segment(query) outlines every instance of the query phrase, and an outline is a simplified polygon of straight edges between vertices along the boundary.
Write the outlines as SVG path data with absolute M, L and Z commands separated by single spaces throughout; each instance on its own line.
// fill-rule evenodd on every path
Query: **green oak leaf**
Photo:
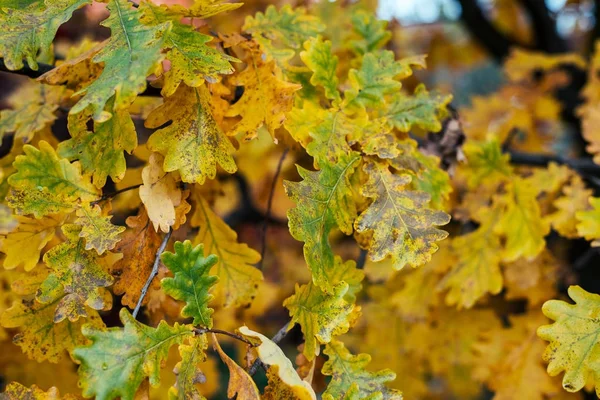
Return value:
M 49 51 L 59 26 L 70 19 L 73 12 L 84 5 L 91 3 L 91 0 L 47 0 L 33 3 L 21 8 L 11 8 L 4 5 L 0 9 L 0 20 L 4 22 L 0 32 L 0 55 L 4 60 L 6 67 L 10 70 L 18 70 L 23 68 L 23 59 L 26 59 L 29 67 L 34 70 L 38 70 L 38 64 L 36 60 L 38 52 L 45 53 Z
M 164 32 L 170 29 L 170 23 L 150 27 L 141 23 L 142 11 L 134 7 L 132 3 L 126 0 L 110 0 L 108 6 L 111 15 L 101 24 L 111 30 L 111 35 L 106 44 L 93 58 L 94 63 L 104 63 L 104 69 L 99 77 L 88 86 L 75 93 L 83 96 L 71 110 L 70 114 L 76 114 L 90 107 L 96 121 L 105 121 L 111 117 L 110 112 L 104 111 L 106 103 L 115 95 L 113 109 L 119 110 L 128 108 L 138 94 L 146 88 L 146 77 L 156 71 L 164 57 L 161 53 Z
M 137 390 L 144 379 L 148 376 L 151 386 L 157 386 L 160 382 L 160 374 L 161 364 L 166 360 L 171 346 L 177 344 L 181 344 L 183 340 L 193 335 L 193 331 L 189 325 L 176 324 L 172 327 L 163 321 L 154 329 L 135 320 L 126 308 L 122 308 L 119 313 L 123 328 L 110 328 L 106 330 L 100 330 L 85 326 L 82 330 L 84 336 L 93 342 L 90 346 L 75 348 L 74 357 L 80 364 L 78 372 L 80 377 L 80 382 L 85 398 L 94 396 L 98 400 L 110 400 L 119 397 L 123 400 L 133 400 Z
M 126 168 L 125 151 L 131 154 L 138 144 L 136 130 L 128 110 L 118 110 L 113 113 L 113 117 L 107 121 L 99 122 L 95 120 L 93 132 L 87 130 L 87 122 L 90 115 L 85 112 L 69 115 L 68 122 L 69 132 L 72 138 L 61 142 L 57 148 L 58 154 L 70 160 L 80 160 L 83 172 L 92 174 L 94 186 L 101 188 L 106 184 L 107 177 L 110 176 L 113 181 L 118 182 L 125 176 Z M 109 100 L 107 108 L 111 109 L 113 102 Z
M 13 164 L 17 172 L 13 174 L 7 179 L 12 191 L 7 199 L 10 207 L 15 209 L 20 214 L 33 214 L 37 218 L 54 213 L 72 210 L 76 205 L 78 200 L 84 201 L 93 201 L 99 199 L 99 190 L 91 183 L 87 177 L 82 176 L 79 163 L 70 164 L 68 160 L 59 158 L 50 144 L 44 141 L 39 141 L 39 149 L 27 144 L 23 148 L 24 155 L 17 156 Z
M 322 171 L 309 171 L 298 166 L 298 172 L 304 181 L 298 182 L 285 181 L 284 185 L 287 195 L 298 205 L 288 212 L 290 232 L 294 238 L 304 242 L 304 255 L 312 272 L 313 282 L 323 290 L 329 292 L 333 289 L 334 255 L 328 237 L 331 232 L 336 226 L 346 234 L 351 234 L 353 230 L 353 223 L 357 213 L 349 178 L 353 173 L 359 157 L 355 155 L 341 157 L 336 165 L 324 164 Z
M 213 297 L 208 291 L 218 280 L 217 276 L 209 275 L 211 268 L 218 262 L 218 258 L 211 254 L 204 258 L 204 247 L 201 243 L 193 248 L 190 240 L 184 242 L 178 242 L 174 244 L 175 253 L 164 252 L 161 257 L 164 264 L 174 275 L 173 279 L 169 277 L 162 279 L 161 284 L 165 292 L 177 300 L 185 301 L 186 305 L 181 311 L 181 316 L 193 318 L 193 324 L 208 328 L 212 327 L 212 316 L 213 309 L 208 308 L 208 304 Z
M 326 97 L 333 100 L 340 100 L 340 95 L 337 89 L 339 82 L 336 72 L 338 61 L 338 57 L 332 54 L 332 45 L 330 41 L 324 41 L 320 35 L 315 38 L 311 38 L 303 44 L 305 50 L 300 53 L 301 60 L 310 68 L 313 73 L 310 79 L 311 84 L 315 86 L 319 85 L 324 88 Z
M 143 12 L 142 22 L 150 26 L 159 26 L 170 21 L 172 28 L 165 33 L 163 47 L 168 49 L 166 57 L 171 63 L 170 69 L 164 74 L 165 78 L 162 94 L 166 97 L 171 96 L 182 82 L 191 87 L 199 87 L 205 80 L 215 82 L 220 74 L 230 74 L 234 71 L 230 63 L 238 59 L 219 52 L 205 44 L 212 40 L 211 36 L 203 34 L 194 30 L 193 26 L 179 22 L 183 16 L 175 11 L 177 10 L 164 5 L 158 6 L 148 2 L 142 2 L 139 9 Z

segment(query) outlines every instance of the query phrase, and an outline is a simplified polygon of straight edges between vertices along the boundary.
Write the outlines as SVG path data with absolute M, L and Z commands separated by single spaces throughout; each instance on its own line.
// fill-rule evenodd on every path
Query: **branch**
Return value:
M 173 232 L 172 228 L 170 228 L 168 233 L 164 237 L 160 246 L 156 253 L 155 259 L 152 270 L 141 292 L 140 297 L 136 306 L 132 314 L 133 317 L 136 318 L 138 314 L 142 304 L 143 300 L 147 293 L 148 289 L 154 278 L 158 272 L 160 261 L 160 256 L 164 251 Z
M 558 35 L 555 22 L 550 14 L 550 12 L 547 7 L 545 1 L 541 0 L 519 0 L 527 12 L 531 20 L 535 37 L 535 45 L 536 49 L 549 53 L 562 53 L 568 51 L 565 41 Z
M 143 184 L 138 184 L 130 186 L 129 186 L 110 193 L 105 194 L 99 199 L 95 201 L 91 202 L 91 204 L 96 204 L 102 201 L 112 198 L 121 193 L 139 188 Z
M 486 17 L 479 6 L 477 0 L 459 0 L 462 8 L 461 18 L 474 39 L 478 41 L 498 62 L 508 56 L 510 48 L 514 46 L 526 47 L 510 38 L 499 31 L 492 24 Z
M 276 344 L 278 344 L 287 335 L 290 322 L 287 322 L 273 337 L 271 340 Z M 258 368 L 262 366 L 264 369 L 264 365 L 260 359 L 256 359 L 248 371 L 249 375 L 252 376 L 257 372 Z
M 526 153 L 513 150 L 509 150 L 510 159 L 511 163 L 518 165 L 539 166 L 545 166 L 552 162 L 567 166 L 578 171 L 578 172 L 595 176 L 600 176 L 600 165 L 595 164 L 592 159 L 588 158 L 574 159 L 563 157 L 559 155 L 551 155 L 532 153 Z
M 257 266 L 259 270 L 263 270 L 263 265 L 266 248 L 266 240 L 269 221 L 271 214 L 272 203 L 277 182 L 282 169 L 282 165 L 289 151 L 289 148 L 286 148 L 281 155 L 277 167 L 275 174 L 274 174 L 270 190 L 266 214 L 262 224 L 261 241 L 261 258 Z
M 193 331 L 197 334 L 212 333 L 225 335 L 233 338 L 243 342 L 255 348 L 255 344 L 254 344 L 247 339 L 239 335 L 226 331 L 218 329 L 200 328 L 193 328 L 195 329 Z

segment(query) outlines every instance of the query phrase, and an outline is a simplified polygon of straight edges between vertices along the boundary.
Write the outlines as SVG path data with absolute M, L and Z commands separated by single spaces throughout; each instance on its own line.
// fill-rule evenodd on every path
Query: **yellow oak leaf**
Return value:
M 521 48 L 516 47 L 511 50 L 509 57 L 505 60 L 503 68 L 509 79 L 513 81 L 517 81 L 533 79 L 533 73 L 547 72 L 556 68 L 562 65 L 569 65 L 581 68 L 585 68 L 587 63 L 585 59 L 579 55 L 574 53 L 556 54 L 547 54 L 542 52 L 525 50 Z
M 296 285 L 295 294 L 285 300 L 283 304 L 288 310 L 292 319 L 288 329 L 292 328 L 296 323 L 300 324 L 305 339 L 304 354 L 309 361 L 314 359 L 319 353 L 320 344 L 325 344 L 330 342 L 334 336 L 338 336 L 348 331 L 360 314 L 360 307 L 353 305 L 344 298 L 348 290 L 348 284 L 342 281 L 335 286 L 331 294 L 324 293 L 318 287 L 311 283 L 302 286 Z
M 527 299 L 529 306 L 536 306 L 540 305 L 544 302 L 555 297 L 557 293 L 557 280 L 559 277 L 561 264 L 549 251 L 545 250 L 533 260 L 523 259 L 519 259 L 513 262 L 503 265 L 504 285 L 506 290 L 505 295 L 506 299 Z
M 542 218 L 540 208 L 537 199 L 538 189 L 532 186 L 526 179 L 514 178 L 507 189 L 507 193 L 499 197 L 499 202 L 505 207 L 500 218 L 494 228 L 494 233 L 504 235 L 506 239 L 503 257 L 504 261 L 513 261 L 521 257 L 533 259 L 545 248 L 545 237 L 550 231 L 549 224 Z
M 590 210 L 576 212 L 575 216 L 578 222 L 576 227 L 578 235 L 582 236 L 588 240 L 592 240 L 592 246 L 600 246 L 600 198 L 592 197 L 588 197 L 589 205 L 593 208 Z
M 36 297 L 40 302 L 54 304 L 58 301 L 54 318 L 56 323 L 60 322 L 67 318 L 71 321 L 76 321 L 81 317 L 88 317 L 88 307 L 98 311 L 110 307 L 112 298 L 105 288 L 113 283 L 113 278 L 107 273 L 105 263 L 109 262 L 111 258 L 107 256 L 101 260 L 95 252 L 84 250 L 84 239 L 80 237 L 81 227 L 71 224 L 62 225 L 62 230 L 67 239 L 64 243 L 54 247 L 44 255 L 44 262 L 53 270 L 41 285 Z
M 244 87 L 244 92 L 241 98 L 226 111 L 225 117 L 242 117 L 227 135 L 235 135 L 242 132 L 245 136 L 245 140 L 253 140 L 257 135 L 257 130 L 265 124 L 273 139 L 277 128 L 281 127 L 286 117 L 286 113 L 292 109 L 294 93 L 300 89 L 300 85 L 283 80 L 282 73 L 273 60 L 265 62 L 258 49 L 252 48 L 248 53 L 248 59 L 244 60 L 247 64 L 246 69 L 235 75 L 230 80 L 231 84 Z
M 213 347 L 220 357 L 223 362 L 227 365 L 229 372 L 229 381 L 227 391 L 228 398 L 236 398 L 252 400 L 260 400 L 260 395 L 258 389 L 251 376 L 224 352 L 218 342 L 216 335 L 212 334 Z
M 201 228 L 194 240 L 194 244 L 204 244 L 204 249 L 207 254 L 214 254 L 218 257 L 218 261 L 211 270 L 211 274 L 219 276 L 218 283 L 214 286 L 215 303 L 224 305 L 225 307 L 232 306 L 236 307 L 249 305 L 256 295 L 259 282 L 263 280 L 263 273 L 252 265 L 260 261 L 260 254 L 246 245 L 237 241 L 237 234 L 217 215 L 212 211 L 204 198 L 197 195 L 196 208 L 191 220 L 191 225 Z
M 56 228 L 64 222 L 65 216 L 57 214 L 47 216 L 37 219 L 21 216 L 15 217 L 18 222 L 16 229 L 9 233 L 2 242 L 2 250 L 6 255 L 3 265 L 7 269 L 12 269 L 22 264 L 26 272 L 32 270 L 37 264 L 40 258 L 40 254 L 43 249 L 55 236 Z
M 111 207 L 107 207 L 103 210 L 97 205 L 92 206 L 87 203 L 78 209 L 76 214 L 79 218 L 74 223 L 81 226 L 81 230 L 79 236 L 85 239 L 85 250 L 95 249 L 100 256 L 106 251 L 113 249 L 120 240 L 120 235 L 125 229 L 125 227 L 113 225 L 110 221 L 112 217 L 109 213 Z
M 483 142 L 467 141 L 463 147 L 467 162 L 463 169 L 467 179 L 468 184 L 472 189 L 483 184 L 491 184 L 496 185 L 509 179 L 512 175 L 512 168 L 510 165 L 510 156 L 507 154 L 503 154 L 500 144 L 496 139 Z
M 178 187 L 173 174 L 165 172 L 162 167 L 163 161 L 163 157 L 157 153 L 153 153 L 150 157 L 148 165 L 143 169 L 142 174 L 143 185 L 139 189 L 140 197 L 146 208 L 149 217 L 153 224 L 156 231 L 160 230 L 166 233 L 176 222 L 176 207 L 180 205 L 182 201 L 182 192 Z
M 86 309 L 87 318 L 74 322 L 66 320 L 54 322 L 55 308 L 59 300 L 46 304 L 42 304 L 33 299 L 29 300 L 25 299 L 14 302 L 12 307 L 5 311 L 0 318 L 0 325 L 9 328 L 19 328 L 20 332 L 14 337 L 13 342 L 22 348 L 22 350 L 28 357 L 40 362 L 47 360 L 52 363 L 56 363 L 63 358 L 65 350 L 71 352 L 75 348 L 88 342 L 81 333 L 81 327 L 84 323 L 99 328 L 105 327 L 97 311 Z
M 544 217 L 561 236 L 573 239 L 582 236 L 586 235 L 578 231 L 578 227 L 583 223 L 580 217 L 586 215 L 589 200 L 592 195 L 592 190 L 586 188 L 585 183 L 578 175 L 574 175 L 571 179 L 569 183 L 562 188 L 561 196 L 554 201 L 553 205 L 556 210 L 551 214 Z
M 31 141 L 36 132 L 38 132 L 49 126 L 56 120 L 57 116 L 55 112 L 59 108 L 61 100 L 65 95 L 65 89 L 62 87 L 57 87 L 41 84 L 32 80 L 31 79 L 17 89 L 7 100 L 8 104 L 11 108 L 0 111 L 0 143 L 5 134 L 10 133 L 14 133 L 14 141 L 18 140 L 27 143 Z
M 53 213 L 72 210 L 79 199 L 84 202 L 97 200 L 99 196 L 99 190 L 90 182 L 88 177 L 81 175 L 80 165 L 76 163 L 71 164 L 65 159 L 59 158 L 50 144 L 45 141 L 39 141 L 39 149 L 29 145 L 23 147 L 24 155 L 17 156 L 13 164 L 17 172 L 13 174 L 7 179 L 12 191 L 7 199 L 10 207 L 15 209 L 20 214 L 33 214 L 37 218 Z
M 133 309 L 136 305 L 143 288 L 150 274 L 156 257 L 156 253 L 162 241 L 160 236 L 153 228 L 144 207 L 142 207 L 138 215 L 127 218 L 126 224 L 131 228 L 124 233 L 121 240 L 113 251 L 123 253 L 123 258 L 115 263 L 111 269 L 111 274 L 117 279 L 113 289 L 114 293 L 118 295 L 124 294 L 121 303 Z M 159 279 L 154 279 L 150 290 L 159 288 Z M 148 303 L 150 297 L 146 296 L 142 304 L 144 305 Z
M 263 363 L 269 366 L 267 373 L 268 383 L 263 396 L 265 400 L 287 399 L 294 400 L 316 400 L 316 395 L 310 384 L 299 377 L 291 362 L 285 355 L 281 349 L 272 341 L 260 333 L 250 330 L 247 326 L 242 326 L 238 330 L 242 335 L 260 342 L 256 349 L 259 357 Z
M 536 335 L 536 329 L 544 319 L 539 310 L 520 316 L 510 317 L 510 328 L 484 332 L 478 343 L 474 347 L 475 353 L 479 355 L 476 365 L 477 379 L 482 380 L 495 392 L 494 400 L 509 400 L 517 398 L 522 399 L 543 400 L 559 393 L 562 389 L 547 375 L 542 359 L 542 354 L 544 350 L 544 343 Z
M 405 188 L 411 181 L 411 177 L 406 174 L 397 175 L 392 173 L 387 166 L 381 163 L 370 161 L 365 164 L 364 171 L 368 177 L 367 182 L 362 186 L 361 193 L 366 197 L 372 199 L 372 203 L 359 216 L 353 224 L 359 233 L 372 233 L 373 235 L 368 245 L 370 257 L 374 261 L 379 261 L 391 255 L 395 269 L 401 269 L 406 265 L 419 266 L 429 261 L 432 255 L 438 248 L 436 242 L 445 239 L 448 234 L 436 226 L 448 224 L 450 217 L 446 213 L 425 207 L 430 199 L 429 195 L 423 192 L 413 191 Z
M 77 396 L 71 395 L 60 396 L 58 389 L 54 387 L 49 388 L 48 391 L 44 391 L 35 385 L 28 388 L 16 382 L 12 382 L 7 385 L 2 398 L 4 400 L 74 400 L 78 398 Z
M 149 149 L 160 153 L 165 157 L 163 167 L 166 172 L 179 171 L 184 182 L 204 184 L 206 178 L 215 179 L 218 164 L 227 172 L 232 173 L 236 171 L 237 167 L 233 158 L 234 147 L 217 124 L 211 112 L 209 94 L 206 87 L 190 88 L 182 84 L 174 95 L 166 99 L 164 104 L 153 111 L 146 120 L 145 125 L 150 128 L 157 128 L 172 120 L 172 124 L 153 133 L 147 144 Z
M 92 59 L 102 48 L 106 43 L 106 41 L 100 43 L 92 41 L 85 36 L 80 42 L 69 48 L 64 61 L 57 61 L 55 67 L 38 78 L 39 81 L 50 85 L 65 85 L 68 89 L 79 90 L 88 85 L 99 76 L 103 69 L 102 65 L 93 62 Z
M 206 350 L 208 346 L 206 335 L 201 335 L 190 339 L 188 344 L 180 344 L 179 349 L 181 360 L 176 365 L 173 371 L 177 376 L 175 384 L 169 390 L 169 398 L 173 400 L 204 400 L 205 398 L 201 395 L 196 386 L 197 383 L 204 383 L 206 378 L 199 369 L 199 365 L 206 360 Z
M 343 343 L 333 339 L 325 348 L 324 353 L 328 356 L 328 360 L 323 366 L 322 374 L 332 376 L 332 379 L 323 395 L 324 400 L 363 398 L 377 397 L 388 400 L 402 400 L 403 398 L 401 391 L 393 389 L 388 389 L 385 385 L 386 382 L 394 380 L 396 375 L 393 371 L 386 369 L 374 373 L 366 370 L 366 366 L 370 363 L 371 357 L 367 354 L 352 355 L 346 348 Z M 349 395 L 350 391 L 355 391 L 354 395 Z
M 597 105 L 600 104 L 600 96 L 598 90 L 600 86 L 600 78 L 596 73 L 600 65 L 600 43 L 596 43 L 594 53 L 588 68 L 588 73 L 587 82 L 582 92 L 582 97 L 586 100 L 582 106 L 577 110 L 577 114 L 581 118 L 582 134 L 588 144 L 586 148 L 587 152 L 593 155 L 595 164 L 600 162 L 600 137 L 596 128 L 600 122 L 600 110 Z
M 570 286 L 568 290 L 569 297 L 576 303 L 572 304 L 558 300 L 547 301 L 542 308 L 543 313 L 554 322 L 550 325 L 545 325 L 538 328 L 537 332 L 538 336 L 549 343 L 543 355 L 544 360 L 548 363 L 547 371 L 550 376 L 555 376 L 564 371 L 565 373 L 562 380 L 563 388 L 569 392 L 575 392 L 583 388 L 587 384 L 593 384 L 596 388 L 596 394 L 600 397 L 600 347 L 597 339 L 600 334 L 600 325 L 597 314 L 600 309 L 600 296 L 587 292 L 579 286 Z
M 503 278 L 500 267 L 502 247 L 500 237 L 492 231 L 499 218 L 498 210 L 488 210 L 481 225 L 474 231 L 452 239 L 452 251 L 457 261 L 450 269 L 439 285 L 440 288 L 449 289 L 446 298 L 447 305 L 456 305 L 460 308 L 470 308 L 482 297 L 488 293 L 497 294 L 503 289 Z

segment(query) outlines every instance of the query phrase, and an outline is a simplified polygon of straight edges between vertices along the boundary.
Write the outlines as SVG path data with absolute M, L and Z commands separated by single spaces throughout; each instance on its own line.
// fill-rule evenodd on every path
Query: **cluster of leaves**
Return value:
M 209 343 L 229 370 L 228 397 L 252 399 L 376 399 L 426 398 L 438 376 L 460 398 L 475 397 L 485 383 L 499 398 L 543 399 L 566 394 L 544 370 L 543 358 L 551 376 L 565 371 L 563 386 L 569 393 L 594 384 L 600 397 L 598 346 L 600 297 L 573 285 L 569 292 L 575 306 L 558 300 L 557 284 L 567 273 L 547 245 L 550 229 L 563 237 L 600 241 L 600 203 L 577 172 L 557 163 L 538 169 L 514 167 L 504 147 L 548 152 L 546 137 L 557 133 L 560 108 L 552 93 L 566 82 L 558 67 L 570 63 L 585 69 L 587 62 L 573 54 L 548 56 L 515 50 L 505 64 L 508 83 L 493 95 L 475 99 L 469 109 L 461 110 L 464 133 L 447 108 L 452 98 L 416 85 L 413 72 L 426 66 L 425 55 L 399 58 L 387 48 L 392 32 L 364 5 L 320 2 L 309 9 L 273 6 L 246 19 L 238 33 L 210 34 L 207 19 L 238 8 L 243 4 L 200 0 L 187 7 L 109 0 L 104 25 L 111 36 L 100 44 L 87 39 L 70 48 L 63 60 L 53 61 L 53 42 L 58 28 L 92 0 L 15 1 L 1 7 L 0 54 L 8 70 L 39 69 L 39 63 L 55 64 L 49 72 L 20 86 L 9 99 L 11 108 L 0 113 L 0 138 L 12 139 L 12 148 L 0 161 L 0 229 L 4 268 L 0 273 L 0 341 L 10 336 L 26 357 L 40 363 L 76 364 L 82 397 L 131 399 L 149 395 L 150 386 L 168 388 L 158 396 L 176 399 L 202 398 L 211 391 L 198 388 L 210 380 Z M 279 261 L 261 260 L 260 253 L 241 241 L 223 216 L 231 174 L 243 174 L 258 187 L 271 180 L 272 169 L 256 167 L 263 157 L 276 160 L 291 149 L 297 167 L 278 161 L 288 179 L 274 182 L 274 213 L 287 214 L 290 235 L 303 246 L 300 261 L 282 234 L 270 249 Z M 290 317 L 281 334 L 299 325 L 304 340 L 294 366 L 276 342 L 244 325 L 260 326 L 255 317 L 282 305 Z M 595 130 L 600 57 L 592 59 L 585 103 L 580 109 L 589 150 L 596 155 L 600 146 Z M 268 382 L 261 395 L 251 373 L 223 350 L 215 334 L 225 334 L 221 340 L 236 339 L 250 362 L 259 358 Z M 6 398 L 61 398 L 57 390 L 9 383 Z M 524 314 L 507 316 L 504 326 L 495 313 L 494 300 L 508 307 L 514 299 L 525 300 Z M 120 326 L 107 327 L 115 296 L 120 296 Z M 69 138 L 60 141 L 54 131 L 58 119 L 66 119 Z M 353 260 L 359 247 L 369 257 L 364 270 Z M 162 99 L 148 96 L 149 84 L 160 89 Z M 164 378 L 165 364 L 175 359 L 174 373 Z M 135 320 L 140 306 L 148 324 Z M 540 310 L 556 323 L 538 328 L 546 322 Z M 28 374 L 7 372 L 11 380 Z

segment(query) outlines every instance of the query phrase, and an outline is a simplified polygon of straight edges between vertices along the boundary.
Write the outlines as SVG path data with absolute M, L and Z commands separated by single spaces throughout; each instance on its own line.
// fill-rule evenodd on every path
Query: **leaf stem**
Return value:
M 233 338 L 243 342 L 253 347 L 256 345 L 252 343 L 252 342 L 245 338 L 237 334 L 226 331 L 220 329 L 208 328 L 193 328 L 195 329 L 193 331 L 197 334 L 212 333 L 225 335 Z
M 261 258 L 257 266 L 259 270 L 263 269 L 264 258 L 266 250 L 266 240 L 268 228 L 271 212 L 273 199 L 277 181 L 281 172 L 283 163 L 289 151 L 289 148 L 286 148 L 281 155 L 278 163 L 277 168 L 272 181 L 268 201 L 266 214 L 262 224 L 261 231 Z
M 142 304 L 143 300 L 147 293 L 148 289 L 154 278 L 158 272 L 160 261 L 160 256 L 164 251 L 173 232 L 172 228 L 170 228 L 168 233 L 164 237 L 159 248 L 156 253 L 155 259 L 152 270 L 141 292 L 139 299 L 135 308 L 132 314 L 133 317 L 136 318 L 138 314 Z

